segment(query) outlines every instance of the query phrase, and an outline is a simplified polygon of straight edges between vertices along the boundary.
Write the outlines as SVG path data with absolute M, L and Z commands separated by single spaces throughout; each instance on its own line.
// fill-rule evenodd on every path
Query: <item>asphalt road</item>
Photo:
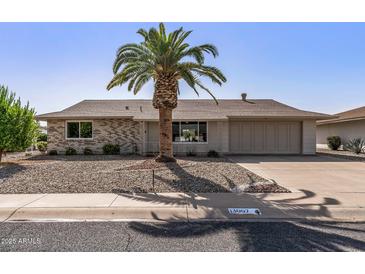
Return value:
M 293 222 L 266 222 L 238 223 L 153 223 L 123 222 L 59 222 L 55 223 L 0 223 L 0 251 L 365 251 L 365 223 Z

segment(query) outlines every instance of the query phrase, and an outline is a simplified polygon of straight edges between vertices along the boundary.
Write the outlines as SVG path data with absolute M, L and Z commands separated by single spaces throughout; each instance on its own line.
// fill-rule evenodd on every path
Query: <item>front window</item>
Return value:
M 70 139 L 91 139 L 92 137 L 92 122 L 86 121 L 76 121 L 78 122 L 71 121 L 73 122 L 67 122 L 66 133 L 67 138 Z
M 207 142 L 207 122 L 173 122 L 173 142 Z

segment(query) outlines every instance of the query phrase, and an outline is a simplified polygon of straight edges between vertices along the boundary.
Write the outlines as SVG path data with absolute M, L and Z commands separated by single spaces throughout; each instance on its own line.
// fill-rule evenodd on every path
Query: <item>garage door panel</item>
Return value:
M 278 144 L 277 149 L 279 152 L 286 153 L 289 151 L 289 127 L 287 123 L 279 123 L 277 127 L 278 129 Z
M 253 151 L 257 153 L 264 153 L 265 151 L 265 123 L 254 123 L 253 132 L 254 144 Z
M 301 149 L 301 128 L 300 123 L 291 123 L 290 126 L 290 139 L 289 149 L 291 152 L 300 153 Z
M 241 146 L 239 149 L 239 150 L 244 152 L 248 152 L 252 150 L 253 136 L 253 123 L 251 122 L 247 122 L 245 123 L 239 123 L 241 124 L 240 141 Z
M 241 123 L 239 122 L 231 122 L 230 125 L 230 151 L 240 151 L 241 149 L 241 145 L 240 143 L 242 138 L 240 133 Z
M 277 145 L 277 138 L 276 127 L 276 123 L 272 122 L 266 124 L 265 143 L 265 145 L 266 151 L 270 153 L 274 153 Z
M 297 154 L 301 152 L 301 122 L 250 122 L 244 121 L 246 122 L 230 122 L 230 152 L 235 153 L 270 154 Z

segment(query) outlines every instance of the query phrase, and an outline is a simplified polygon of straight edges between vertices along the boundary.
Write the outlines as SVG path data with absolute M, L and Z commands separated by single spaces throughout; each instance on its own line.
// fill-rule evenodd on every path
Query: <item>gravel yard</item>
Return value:
M 0 164 L 0 193 L 104 193 L 117 192 L 121 193 L 130 192 L 184 192 L 227 192 L 231 191 L 254 192 L 289 192 L 288 190 L 272 182 L 268 181 L 230 161 L 224 158 L 179 157 L 177 163 L 157 163 L 151 158 L 136 156 L 114 156 L 98 155 L 86 156 L 82 155 L 70 156 L 54 156 L 43 155 Z M 153 170 L 154 172 L 154 190 L 153 185 Z

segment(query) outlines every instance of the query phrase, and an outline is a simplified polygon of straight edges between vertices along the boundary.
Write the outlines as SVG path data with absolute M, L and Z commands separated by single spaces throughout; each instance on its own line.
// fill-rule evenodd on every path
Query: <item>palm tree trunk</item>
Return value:
M 176 162 L 176 160 L 173 156 L 172 137 L 172 109 L 168 108 L 159 108 L 159 142 L 160 148 L 159 155 L 156 159 L 156 161 L 161 162 Z
M 0 149 L 0 163 L 1 163 L 3 151 L 4 150 Z

